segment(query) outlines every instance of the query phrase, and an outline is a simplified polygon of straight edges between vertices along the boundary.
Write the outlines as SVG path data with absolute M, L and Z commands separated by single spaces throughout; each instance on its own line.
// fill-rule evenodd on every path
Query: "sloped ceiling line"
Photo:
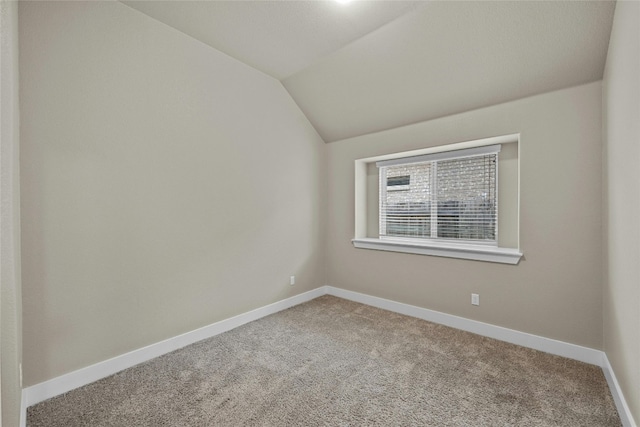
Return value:
M 447 1 L 356 1 L 344 7 L 332 1 L 168 1 L 122 1 L 130 6 L 280 80 L 324 140 L 330 142 L 431 119 L 602 79 L 615 5 L 613 1 L 568 2 L 518 1 L 451 2 Z

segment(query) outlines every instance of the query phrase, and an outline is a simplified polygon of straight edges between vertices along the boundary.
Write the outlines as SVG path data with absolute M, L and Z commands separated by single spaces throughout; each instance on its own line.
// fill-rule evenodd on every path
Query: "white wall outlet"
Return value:
M 472 305 L 480 306 L 479 305 L 479 294 L 476 294 L 472 293 L 471 296 L 471 301 Z
M 290 276 L 290 284 L 291 286 L 295 285 L 295 276 Z

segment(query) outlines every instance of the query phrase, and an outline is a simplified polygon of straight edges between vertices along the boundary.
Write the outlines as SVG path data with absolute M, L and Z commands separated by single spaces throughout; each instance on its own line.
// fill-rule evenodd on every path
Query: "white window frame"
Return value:
M 435 157 L 446 156 L 447 152 L 515 142 L 519 142 L 519 134 L 508 135 L 458 143 L 399 153 L 396 153 L 356 160 L 355 165 L 355 235 L 351 242 L 357 248 L 436 256 L 511 264 L 518 264 L 523 254 L 519 248 L 519 238 L 517 247 L 510 248 L 474 243 L 463 241 L 391 238 L 367 237 L 367 168 L 370 163 L 384 162 L 389 165 L 398 162 L 406 162 L 406 158 L 421 156 Z M 520 230 L 516 230 L 518 237 Z

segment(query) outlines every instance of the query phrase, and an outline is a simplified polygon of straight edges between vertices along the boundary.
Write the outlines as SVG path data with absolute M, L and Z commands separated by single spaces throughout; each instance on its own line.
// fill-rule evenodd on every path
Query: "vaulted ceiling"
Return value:
M 122 1 L 130 6 L 215 48 L 281 81 L 324 140 L 330 142 L 508 101 L 532 95 L 599 80 L 603 75 L 615 4 L 611 1 L 355 1 L 345 5 L 331 1 L 152 1 Z

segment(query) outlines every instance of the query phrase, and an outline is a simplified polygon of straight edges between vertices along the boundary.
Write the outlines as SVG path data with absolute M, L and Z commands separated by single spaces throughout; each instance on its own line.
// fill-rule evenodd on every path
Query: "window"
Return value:
M 517 264 L 522 256 L 518 248 L 519 186 L 519 135 L 496 137 L 356 160 L 356 214 L 354 246 L 359 248 Z
M 400 191 L 409 190 L 409 185 L 411 181 L 410 179 L 410 175 L 400 175 L 398 176 L 387 176 L 386 181 L 386 185 L 387 191 Z
M 497 161 L 500 145 L 454 151 L 438 154 L 403 158 L 378 162 L 380 184 L 379 209 L 379 237 L 386 238 L 434 239 L 464 241 L 497 245 Z

